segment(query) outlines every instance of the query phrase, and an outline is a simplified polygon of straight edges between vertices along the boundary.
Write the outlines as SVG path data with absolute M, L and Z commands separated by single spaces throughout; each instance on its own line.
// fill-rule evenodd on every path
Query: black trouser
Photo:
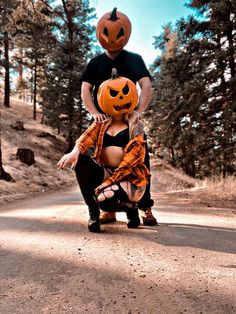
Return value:
M 139 210 L 140 209 L 145 211 L 148 208 L 153 206 L 154 205 L 154 201 L 151 198 L 151 191 L 150 193 L 151 187 L 151 181 L 149 178 L 148 183 L 146 186 L 145 192 L 144 194 L 138 203 Z M 146 150 L 144 162 L 145 166 L 150 170 L 150 160 L 149 151 L 147 143 L 147 137 L 145 133 L 144 134 L 144 139 L 146 140 L 145 147 Z M 98 111 L 101 113 L 103 113 L 100 108 L 99 106 L 96 106 Z M 94 120 L 92 118 L 91 125 Z
M 79 159 L 75 168 L 76 173 L 76 177 L 80 187 L 85 202 L 89 208 L 100 209 L 96 201 L 95 196 L 94 190 L 103 182 L 104 176 L 104 168 L 100 165 L 95 162 L 90 156 L 80 154 Z M 145 210 L 149 207 L 152 207 L 154 202 L 151 198 L 150 187 L 150 180 L 149 183 L 146 187 L 144 195 L 138 203 L 138 207 Z M 149 170 L 150 168 L 150 160 L 149 156 L 147 142 L 146 144 L 146 153 L 144 163 Z
M 146 188 L 145 192 L 143 196 L 138 203 L 139 209 L 144 209 L 144 210 L 148 208 L 153 206 L 154 202 L 151 198 L 150 188 L 151 186 L 151 182 L 149 178 L 149 183 L 146 187 Z M 146 152 L 144 162 L 145 166 L 150 170 L 150 160 L 148 148 L 147 141 L 145 145 Z M 144 137 L 146 141 L 146 133 L 144 136 Z
M 95 193 L 94 190 L 103 182 L 104 176 L 104 171 L 103 167 L 98 164 L 89 156 L 80 154 L 78 161 L 75 168 L 76 176 L 77 180 L 79 184 L 82 195 L 87 206 L 91 209 L 95 211 L 99 211 L 99 207 L 95 197 Z
M 99 212 L 99 206 L 102 210 L 109 211 L 123 211 L 125 207 L 124 205 L 123 207 L 124 201 L 127 206 L 127 202 L 131 204 L 126 193 L 118 183 L 119 190 L 112 190 L 114 195 L 106 199 L 98 204 L 96 200 L 95 194 L 94 190 L 103 182 L 104 176 L 104 168 L 100 165 L 95 162 L 90 156 L 86 155 L 80 155 L 77 164 L 75 168 L 77 180 L 79 184 L 82 195 L 88 208 L 94 212 Z

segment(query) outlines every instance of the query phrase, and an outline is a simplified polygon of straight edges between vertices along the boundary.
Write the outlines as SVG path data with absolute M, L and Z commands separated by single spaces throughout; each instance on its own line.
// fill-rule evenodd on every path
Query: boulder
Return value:
M 30 166 L 35 163 L 34 153 L 31 149 L 25 148 L 18 148 L 16 155 L 18 159 L 20 159 L 21 162 L 26 164 Z
M 23 122 L 19 120 L 18 120 L 14 122 L 12 122 L 10 126 L 14 129 L 17 130 L 25 130 Z
M 36 136 L 42 138 L 51 137 L 55 139 L 56 139 L 56 136 L 48 132 L 45 132 L 43 131 L 41 132 Z

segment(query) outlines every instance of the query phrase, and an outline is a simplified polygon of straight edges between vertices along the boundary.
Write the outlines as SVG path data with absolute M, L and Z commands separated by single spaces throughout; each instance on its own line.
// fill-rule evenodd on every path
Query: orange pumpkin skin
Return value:
M 125 77 L 118 77 L 118 76 L 107 80 L 102 83 L 99 88 L 97 96 L 98 103 L 103 112 L 112 116 L 122 115 L 129 113 L 133 111 L 137 105 L 138 101 L 138 93 L 135 85 L 132 81 Z
M 109 12 L 103 15 L 99 20 L 96 27 L 96 35 L 102 47 L 111 52 L 118 52 L 123 49 L 123 48 L 127 43 L 131 34 L 131 23 L 128 17 L 124 14 L 118 11 L 115 7 L 112 12 Z

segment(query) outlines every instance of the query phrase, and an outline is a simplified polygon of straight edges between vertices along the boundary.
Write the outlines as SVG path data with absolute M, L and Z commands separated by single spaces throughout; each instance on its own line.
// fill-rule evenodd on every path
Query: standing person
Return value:
M 96 29 L 96 35 L 100 43 L 106 51 L 92 59 L 88 64 L 81 78 L 82 85 L 81 88 L 81 96 L 85 106 L 88 111 L 92 116 L 95 122 L 103 122 L 108 116 L 102 111 L 97 102 L 97 95 L 98 89 L 101 83 L 109 78 L 112 68 L 116 68 L 119 76 L 127 77 L 136 84 L 137 82 L 140 87 L 140 92 L 138 104 L 136 108 L 136 113 L 139 117 L 144 112 L 148 105 L 152 96 L 151 77 L 141 56 L 135 53 L 127 51 L 123 49 L 129 39 L 131 32 L 131 24 L 128 17 L 114 8 L 112 12 L 109 12 L 103 15 L 98 22 Z M 153 215 L 151 208 L 154 204 L 150 194 L 150 183 L 139 203 L 139 207 L 144 225 L 157 225 L 157 221 Z M 101 223 L 107 223 L 116 221 L 115 212 L 111 213 L 102 212 L 100 216 Z M 149 158 L 148 152 L 146 147 L 145 165 L 150 169 Z

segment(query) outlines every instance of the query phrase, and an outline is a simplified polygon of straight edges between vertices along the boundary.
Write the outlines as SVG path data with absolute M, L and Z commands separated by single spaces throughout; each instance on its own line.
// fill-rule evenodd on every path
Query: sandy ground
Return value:
M 236 313 L 236 261 L 235 257 L 236 247 L 236 208 L 235 181 L 230 189 L 228 184 L 225 192 L 220 188 L 209 194 L 208 190 L 201 187 L 197 181 L 185 175 L 162 160 L 152 159 L 152 194 L 155 200 L 154 213 L 161 225 L 157 227 L 148 227 L 142 226 L 136 230 L 127 229 L 125 214 L 117 213 L 118 221 L 113 224 L 103 226 L 100 235 L 87 232 L 88 215 L 78 189 L 66 190 L 70 186 L 77 186 L 74 175 L 70 170 L 57 171 L 54 166 L 65 150 L 67 145 L 64 137 L 49 127 L 41 123 L 41 114 L 39 110 L 36 122 L 32 120 L 32 104 L 13 99 L 11 109 L 3 109 L 1 119 L 2 132 L 1 137 L 4 169 L 12 175 L 15 182 L 0 181 L 0 314 L 20 314 L 103 313 L 146 314 L 206 313 L 219 314 Z M 30 167 L 21 163 L 15 156 L 18 147 L 30 148 L 34 151 L 36 163 Z M 9 125 L 20 119 L 24 124 L 25 130 L 16 131 Z M 49 136 L 41 138 L 41 132 L 47 132 Z M 58 190 L 49 195 L 49 190 Z
M 171 198 L 164 193 L 155 193 L 156 205 L 154 213 L 161 225 L 153 227 L 142 226 L 135 230 L 127 229 L 125 215 L 121 213 L 117 214 L 118 222 L 108 225 L 103 225 L 100 235 L 87 232 L 87 212 L 78 189 L 46 195 L 9 205 L 0 206 L 0 314 L 37 313 L 49 314 L 72 313 L 120 313 L 129 314 L 136 313 L 159 314 L 194 313 L 230 314 L 236 313 L 236 258 L 236 226 L 235 209 L 197 206 L 188 199 L 180 198 Z

